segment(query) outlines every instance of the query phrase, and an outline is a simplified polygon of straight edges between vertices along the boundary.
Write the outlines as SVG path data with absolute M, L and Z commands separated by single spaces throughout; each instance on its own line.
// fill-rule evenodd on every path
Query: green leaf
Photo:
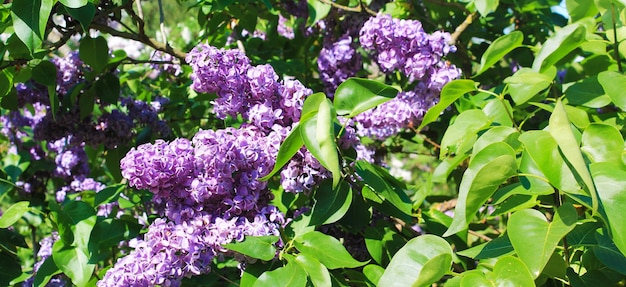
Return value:
M 537 95 L 541 91 L 549 87 L 554 77 L 549 75 L 533 71 L 528 68 L 522 68 L 513 75 L 504 79 L 504 83 L 508 84 L 508 90 L 514 102 L 518 105 L 525 103 Z
M 73 246 L 66 246 L 62 240 L 58 240 L 53 246 L 53 250 L 52 255 L 54 262 L 64 274 L 70 278 L 73 284 L 77 285 L 78 287 L 87 286 L 96 265 L 94 264 L 89 264 L 89 259 L 87 254 L 80 248 Z
M 443 236 L 449 236 L 466 229 L 481 206 L 491 197 L 498 187 L 509 178 L 513 176 L 517 173 L 517 166 L 515 152 L 508 144 L 500 142 L 489 145 L 475 155 L 471 160 L 468 168 L 463 175 L 459 188 L 459 195 L 452 224 Z
M 91 250 L 101 250 L 116 246 L 122 241 L 126 239 L 130 239 L 137 236 L 141 229 L 141 225 L 137 223 L 121 219 L 116 219 L 108 218 L 97 222 L 94 226 L 90 235 L 89 248 Z
M 21 201 L 12 205 L 7 209 L 4 212 L 0 218 L 0 228 L 7 228 L 12 225 L 20 219 L 24 214 L 30 210 L 29 206 L 30 202 L 26 201 Z
M 91 24 L 95 16 L 96 8 L 94 4 L 88 1 L 87 4 L 81 7 L 73 8 L 66 7 L 68 14 L 78 21 L 83 29 L 83 31 L 88 31 Z
M 295 260 L 294 262 L 298 264 L 305 270 L 314 286 L 319 287 L 332 286 L 330 275 L 327 268 L 314 257 L 310 255 L 300 253 L 295 256 Z
M 45 28 L 54 3 L 54 0 L 31 0 L 27 1 L 16 1 L 11 4 L 11 13 L 15 34 L 27 47 L 31 55 L 35 52 L 36 49 L 40 48 L 45 38 Z
M 624 140 L 619 130 L 613 126 L 599 123 L 594 123 L 585 129 L 582 135 L 582 145 L 581 150 L 589 157 L 592 162 L 614 162 L 618 163 L 622 162 L 620 157 L 616 157 L 616 155 L 624 153 Z
M 614 71 L 605 71 L 598 74 L 598 80 L 601 85 L 606 93 L 615 105 L 621 109 L 622 111 L 626 111 L 626 98 L 623 93 L 626 88 L 626 76 Z
M 89 2 L 89 0 L 59 0 L 60 3 L 69 8 L 79 8 L 84 6 L 88 4 Z
M 375 107 L 394 98 L 398 94 L 398 90 L 382 83 L 371 80 L 359 78 L 350 78 L 339 85 L 336 90 L 334 97 L 334 106 L 338 114 L 347 118 L 351 118 L 365 111 Z
M 304 144 L 304 143 L 300 134 L 300 125 L 296 125 L 285 139 L 281 144 L 278 151 L 276 158 L 274 167 L 271 172 L 260 179 L 260 180 L 264 181 L 269 179 L 281 170 L 284 165 L 288 163 L 291 159 L 300 149 Z
M 276 248 L 274 245 L 280 238 L 276 236 L 246 236 L 243 241 L 221 245 L 226 248 L 254 258 L 260 259 L 266 261 L 272 260 L 276 254 Z
M 9 253 L 2 250 L 4 252 L 0 252 L 0 286 L 16 286 L 12 284 L 11 285 L 11 281 L 18 277 L 23 273 L 21 268 L 19 259 Z
M 373 264 L 367 264 L 363 269 L 363 274 L 366 278 L 368 280 L 377 286 L 380 279 L 384 273 L 385 269 L 383 267 Z
M 580 178 L 584 184 L 584 190 L 587 196 L 590 196 L 592 201 L 592 210 L 594 214 L 597 212 L 598 208 L 597 196 L 592 179 L 581 153 L 578 143 L 575 138 L 563 104 L 560 100 L 558 100 L 551 116 L 550 116 L 548 128 L 551 134 L 558 144 L 561 151 L 566 159 L 573 168 L 576 176 L 580 177 Z
M 519 146 L 518 138 L 520 134 L 515 128 L 503 126 L 495 126 L 484 132 L 476 141 L 473 146 L 472 151 L 475 154 L 484 148 L 493 143 L 500 142 L 504 142 L 514 147 Z
M 406 244 L 407 240 L 398 233 L 395 228 L 382 222 L 378 222 L 375 227 L 370 226 L 366 227 L 364 234 L 365 244 L 368 251 L 373 260 L 382 266 L 387 266 L 391 260 L 394 254 Z
M 481 58 L 481 64 L 479 69 L 475 76 L 476 76 L 481 74 L 503 58 L 507 54 L 513 50 L 521 46 L 524 39 L 524 34 L 520 31 L 514 31 L 510 33 L 502 36 L 492 42 L 484 53 Z M 498 1 L 491 1 L 496 3 L 496 7 Z
M 506 257 L 499 258 L 494 267 L 493 271 L 485 276 L 495 284 L 490 286 L 506 286 L 529 287 L 536 286 L 533 277 L 528 269 L 520 259 L 512 256 L 504 256 Z
M 378 283 L 378 286 L 384 286 L 388 287 L 399 286 L 426 286 L 437 281 L 449 271 L 452 261 L 452 249 L 448 243 L 440 237 L 434 235 L 427 234 L 415 238 L 411 240 L 395 254 Z
M 418 128 L 419 131 L 428 124 L 433 122 L 438 119 L 438 118 L 442 112 L 459 98 L 465 94 L 477 90 L 475 81 L 464 79 L 458 79 L 447 83 L 443 88 L 440 95 L 440 99 L 438 103 L 427 111 L 423 118 L 422 122 Z
M 602 207 L 606 215 L 605 220 L 609 228 L 611 237 L 619 250 L 626 255 L 626 213 L 623 211 L 626 210 L 626 170 L 621 166 L 614 163 L 605 162 L 591 164 L 590 168 Z
M 307 0 L 308 4 L 309 16 L 309 18 L 307 22 L 307 25 L 312 25 L 316 23 L 327 16 L 332 6 L 330 4 L 315 0 Z
M 324 93 L 318 92 L 307 97 L 304 102 L 300 118 L 300 122 L 303 122 L 312 117 L 317 115 L 321 102 L 328 100 Z
M 592 77 L 586 78 L 581 81 L 569 86 L 565 92 L 565 97 L 570 105 L 577 106 L 583 106 L 593 108 L 601 108 L 610 104 L 611 103 L 611 99 L 605 92 L 602 86 L 599 82 L 597 75 Z
M 315 257 L 324 265 L 329 269 L 348 268 L 355 268 L 365 264 L 368 262 L 359 262 L 352 257 L 341 243 L 340 241 L 333 237 L 317 231 L 313 231 L 304 234 L 301 236 L 295 239 L 294 243 L 297 249 L 302 253 Z
M 329 181 L 323 181 L 315 191 L 314 198 L 315 202 L 312 208 L 311 219 L 310 225 L 320 225 L 333 223 L 341 219 L 349 209 L 352 202 L 352 188 L 347 182 L 343 181 L 337 188 L 333 188 Z
M 594 2 L 595 1 L 577 0 L 566 0 L 565 2 L 568 13 L 572 22 L 575 22 L 581 19 L 588 17 L 594 17 L 598 12 L 598 10 Z
M 111 73 L 106 74 L 101 76 L 95 83 L 95 88 L 96 94 L 104 103 L 113 104 L 117 103 L 118 99 L 120 95 L 121 89 L 119 78 L 115 75 Z
M 585 41 L 586 33 L 586 27 L 578 23 L 574 23 L 563 27 L 547 40 L 544 42 L 533 63 L 532 68 L 535 72 L 541 72 L 551 67 L 572 51 L 577 48 Z
M 115 202 L 120 193 L 125 189 L 126 185 L 124 184 L 117 184 L 109 186 L 108 186 L 97 193 L 96 193 L 94 201 L 94 206 L 99 206 L 99 205 L 108 203 Z
M 80 97 L 78 101 L 80 118 L 84 119 L 89 116 L 91 116 L 94 109 L 96 92 L 97 89 L 96 84 L 89 89 L 83 93 Z
M 463 256 L 478 260 L 484 259 L 495 258 L 511 254 L 514 250 L 507 233 L 490 241 L 470 248 L 462 251 L 457 252 L 457 254 Z
M 610 268 L 626 276 L 626 256 L 624 256 L 616 246 L 610 237 L 604 232 L 596 232 L 595 235 L 598 244 L 593 246 L 592 247 L 593 252 L 596 257 L 605 265 Z
M 558 208 L 550 223 L 540 211 L 532 209 L 527 209 L 515 212 L 510 216 L 507 230 L 511 242 L 518 256 L 529 269 L 534 278 L 537 278 L 550 258 L 560 240 L 575 227 L 578 218 L 576 210 L 571 203 L 566 203 Z M 527 244 L 532 241 L 534 244 Z
M 50 280 L 53 276 L 62 272 L 55 264 L 52 256 L 48 256 L 44 261 L 35 274 L 34 278 L 33 287 L 44 287 Z
M 32 78 L 37 82 L 42 85 L 56 87 L 57 73 L 57 68 L 52 62 L 48 61 L 41 61 L 32 71 Z
M 68 216 L 71 221 L 64 223 L 69 225 L 73 235 L 74 235 L 74 241 L 72 244 L 84 250 L 88 250 L 88 246 L 91 234 L 92 231 L 97 219 L 96 213 L 93 207 L 86 203 L 81 201 L 72 201 L 63 207 L 63 212 Z
M 388 202 L 396 209 L 402 213 L 410 220 L 412 213 L 412 203 L 410 199 L 406 194 L 404 190 L 405 186 L 391 175 L 384 169 L 364 161 L 356 161 L 356 172 L 363 180 L 367 186 L 362 189 L 365 190 L 368 186 L 373 193 L 375 197 L 380 198 L 379 203 Z M 376 201 L 376 198 L 370 198 L 368 199 Z
M 336 145 L 333 139 L 331 138 L 332 143 L 327 142 L 324 145 L 324 149 L 322 149 L 322 145 L 320 141 L 317 137 L 318 127 L 323 128 L 326 124 L 318 124 L 318 117 L 315 116 L 299 123 L 301 124 L 300 133 L 301 137 L 304 144 L 311 154 L 319 161 L 321 165 L 333 174 L 333 184 L 338 183 L 340 176 L 339 158 L 337 149 L 331 147 Z M 328 137 L 325 136 L 326 141 L 328 141 Z
M 542 175 L 546 177 L 552 185 L 561 190 L 566 192 L 580 194 L 580 186 L 578 185 L 574 176 L 560 154 L 557 143 L 548 131 L 535 130 L 523 133 L 518 140 L 523 143 L 525 149 L 524 153 L 528 155 L 535 165 L 540 171 Z
M 288 262 L 286 266 L 280 267 L 276 269 L 271 271 L 267 271 L 260 275 L 252 287 L 295 287 L 306 286 L 307 280 L 307 274 L 303 268 L 298 264 L 292 262 Z
M 12 89 L 13 85 L 13 81 L 12 76 L 9 76 L 9 73 L 5 71 L 1 71 L 3 72 L 0 72 L 0 98 L 1 98 L 8 94 L 8 92 Z
M 92 38 L 88 36 L 80 40 L 79 55 L 82 61 L 86 64 L 93 68 L 96 73 L 102 72 L 108 63 L 109 57 L 109 50 L 107 42 L 104 37 L 100 36 L 96 38 Z
M 333 188 L 337 187 L 341 178 L 341 167 L 339 159 L 338 149 L 335 137 L 334 121 L 337 116 L 331 101 L 327 99 L 321 102 L 319 108 L 317 116 L 316 137 L 319 147 L 321 153 L 317 155 L 314 154 L 318 159 L 332 174 Z M 304 138 L 305 146 L 307 142 Z
M 459 285 L 461 287 L 489 287 L 493 286 L 492 283 L 485 276 L 481 271 L 477 270 L 469 270 L 471 271 L 464 272 L 462 275 Z
M 474 3 L 478 12 L 479 12 L 482 17 L 485 17 L 492 12 L 494 12 L 497 8 L 499 4 L 499 0 L 474 0 Z
M 441 141 L 441 148 L 440 159 L 442 159 L 449 154 L 456 154 L 460 150 L 464 150 L 464 145 L 473 145 L 473 144 L 477 137 L 477 133 L 489 125 L 489 120 L 482 110 L 473 109 L 469 110 L 463 111 L 447 129 Z

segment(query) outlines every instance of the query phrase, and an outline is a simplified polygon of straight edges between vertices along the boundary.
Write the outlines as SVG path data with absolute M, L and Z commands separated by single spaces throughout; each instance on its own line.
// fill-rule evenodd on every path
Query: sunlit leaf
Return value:
M 351 118 L 367 110 L 375 107 L 394 98 L 398 94 L 398 90 L 382 83 L 371 80 L 359 78 L 350 78 L 339 85 L 336 90 L 334 97 L 334 106 L 338 114 L 347 118 Z
M 479 75 L 488 69 L 503 58 L 507 54 L 517 48 L 521 46 L 524 39 L 524 34 L 520 31 L 514 31 L 510 33 L 500 37 L 491 43 L 487 49 L 483 54 L 481 58 L 481 64 L 479 69 L 475 76 Z M 499 1 L 490 1 L 495 3 L 496 8 Z M 482 11 L 481 15 L 485 16 Z M 484 0 L 481 2 L 489 2 Z

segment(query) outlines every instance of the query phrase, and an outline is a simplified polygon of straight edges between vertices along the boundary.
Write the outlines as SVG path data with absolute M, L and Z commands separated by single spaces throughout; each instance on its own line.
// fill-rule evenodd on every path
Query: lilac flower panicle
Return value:
M 357 72 L 361 69 L 361 58 L 360 56 L 353 47 L 352 37 L 348 35 L 344 35 L 337 41 L 324 47 L 320 52 L 318 59 L 318 68 L 320 72 L 320 76 L 325 85 L 327 94 L 332 94 L 340 84 L 349 78 L 355 76 Z

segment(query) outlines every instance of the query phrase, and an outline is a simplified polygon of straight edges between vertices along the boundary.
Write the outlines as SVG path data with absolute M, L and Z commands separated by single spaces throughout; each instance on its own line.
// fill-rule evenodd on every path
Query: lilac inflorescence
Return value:
M 361 69 L 361 57 L 356 51 L 353 46 L 352 36 L 344 35 L 338 41 L 326 45 L 320 52 L 318 59 L 318 68 L 320 72 L 320 76 L 325 86 L 327 94 L 333 93 L 340 84 L 349 78 L 355 76 L 357 72 Z
M 179 286 L 183 277 L 209 272 L 211 260 L 217 255 L 231 254 L 220 245 L 235 241 L 241 241 L 246 236 L 278 235 L 278 230 L 285 222 L 283 215 L 274 207 L 267 205 L 272 196 L 265 182 L 257 180 L 272 169 L 282 136 L 276 132 L 265 133 L 257 127 L 248 125 L 238 129 L 228 128 L 221 130 L 204 130 L 197 133 L 192 140 L 177 139 L 169 143 L 159 140 L 153 144 L 145 144 L 131 150 L 121 161 L 122 173 L 131 186 L 153 192 L 153 204 L 168 219 L 158 219 L 149 227 L 149 231 L 131 254 L 120 259 L 97 286 L 152 286 L 156 285 Z
M 305 87 L 297 80 L 287 80 L 279 83 L 279 78 L 271 66 L 267 65 L 253 66 L 245 54 L 237 50 L 225 50 L 206 45 L 201 45 L 194 48 L 188 55 L 186 59 L 193 69 L 191 77 L 193 81 L 192 87 L 198 92 L 209 93 L 215 93 L 218 97 L 214 102 L 213 112 L 221 118 L 242 116 L 247 121 L 267 131 L 275 125 L 279 125 L 285 127 L 290 126 L 299 119 L 300 111 L 305 97 L 312 94 L 312 90 Z
M 386 73 L 401 72 L 414 86 L 413 90 L 403 91 L 394 99 L 373 109 L 359 115 L 356 118 L 359 135 L 372 137 L 378 139 L 383 139 L 397 133 L 410 126 L 419 124 L 425 112 L 437 102 L 440 91 L 446 83 L 461 76 L 461 71 L 453 65 L 441 59 L 450 52 L 455 52 L 456 48 L 450 45 L 450 34 L 439 31 L 429 34 L 424 31 L 419 21 L 394 19 L 390 15 L 381 14 L 371 18 L 362 27 L 359 39 L 362 46 L 368 51 L 372 52 L 379 67 Z

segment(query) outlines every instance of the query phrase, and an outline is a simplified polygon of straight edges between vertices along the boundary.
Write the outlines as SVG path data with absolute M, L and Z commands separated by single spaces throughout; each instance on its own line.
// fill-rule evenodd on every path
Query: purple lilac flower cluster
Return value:
M 216 255 L 233 255 L 221 246 L 234 240 L 242 241 L 245 236 L 278 235 L 278 228 L 284 224 L 284 217 L 275 207 L 267 205 L 273 196 L 264 182 L 257 179 L 271 171 L 282 137 L 276 132 L 265 133 L 256 126 L 247 125 L 238 129 L 228 128 L 221 130 L 201 130 L 190 140 L 180 138 L 168 143 L 161 140 L 131 149 L 121 162 L 122 173 L 131 186 L 153 192 L 153 204 L 166 218 L 158 219 L 150 225 L 149 231 L 129 255 L 120 259 L 97 286 L 153 286 L 157 284 L 169 286 L 178 286 L 183 277 L 205 273 L 209 271 L 211 261 Z
M 338 86 L 350 77 L 354 77 L 361 68 L 361 56 L 355 50 L 353 41 L 351 36 L 347 35 L 343 35 L 338 41 L 325 45 L 320 52 L 318 59 L 318 68 L 320 72 L 320 76 L 325 86 L 326 95 L 332 95 Z
M 244 53 L 238 50 L 225 50 L 206 45 L 199 45 L 189 52 L 186 60 L 192 66 L 193 70 L 191 77 L 193 81 L 192 87 L 198 92 L 209 93 L 215 93 L 218 97 L 214 102 L 213 112 L 221 118 L 242 116 L 247 121 L 267 131 L 275 125 L 286 127 L 299 120 L 300 112 L 305 97 L 313 93 L 296 80 L 286 80 L 282 83 L 278 81 L 278 76 L 270 65 L 251 66 L 250 61 Z
M 457 49 L 449 44 L 450 34 L 439 31 L 431 34 L 426 33 L 419 21 L 394 19 L 389 15 L 380 14 L 369 19 L 363 26 L 360 32 L 359 42 L 367 50 L 372 52 L 377 63 L 383 72 L 388 73 L 399 71 L 408 78 L 408 83 L 416 86 L 411 90 L 402 92 L 394 99 L 356 117 L 359 135 L 382 139 L 394 134 L 411 125 L 419 124 L 425 112 L 437 102 L 439 93 L 446 83 L 461 76 L 461 70 L 441 58 Z

